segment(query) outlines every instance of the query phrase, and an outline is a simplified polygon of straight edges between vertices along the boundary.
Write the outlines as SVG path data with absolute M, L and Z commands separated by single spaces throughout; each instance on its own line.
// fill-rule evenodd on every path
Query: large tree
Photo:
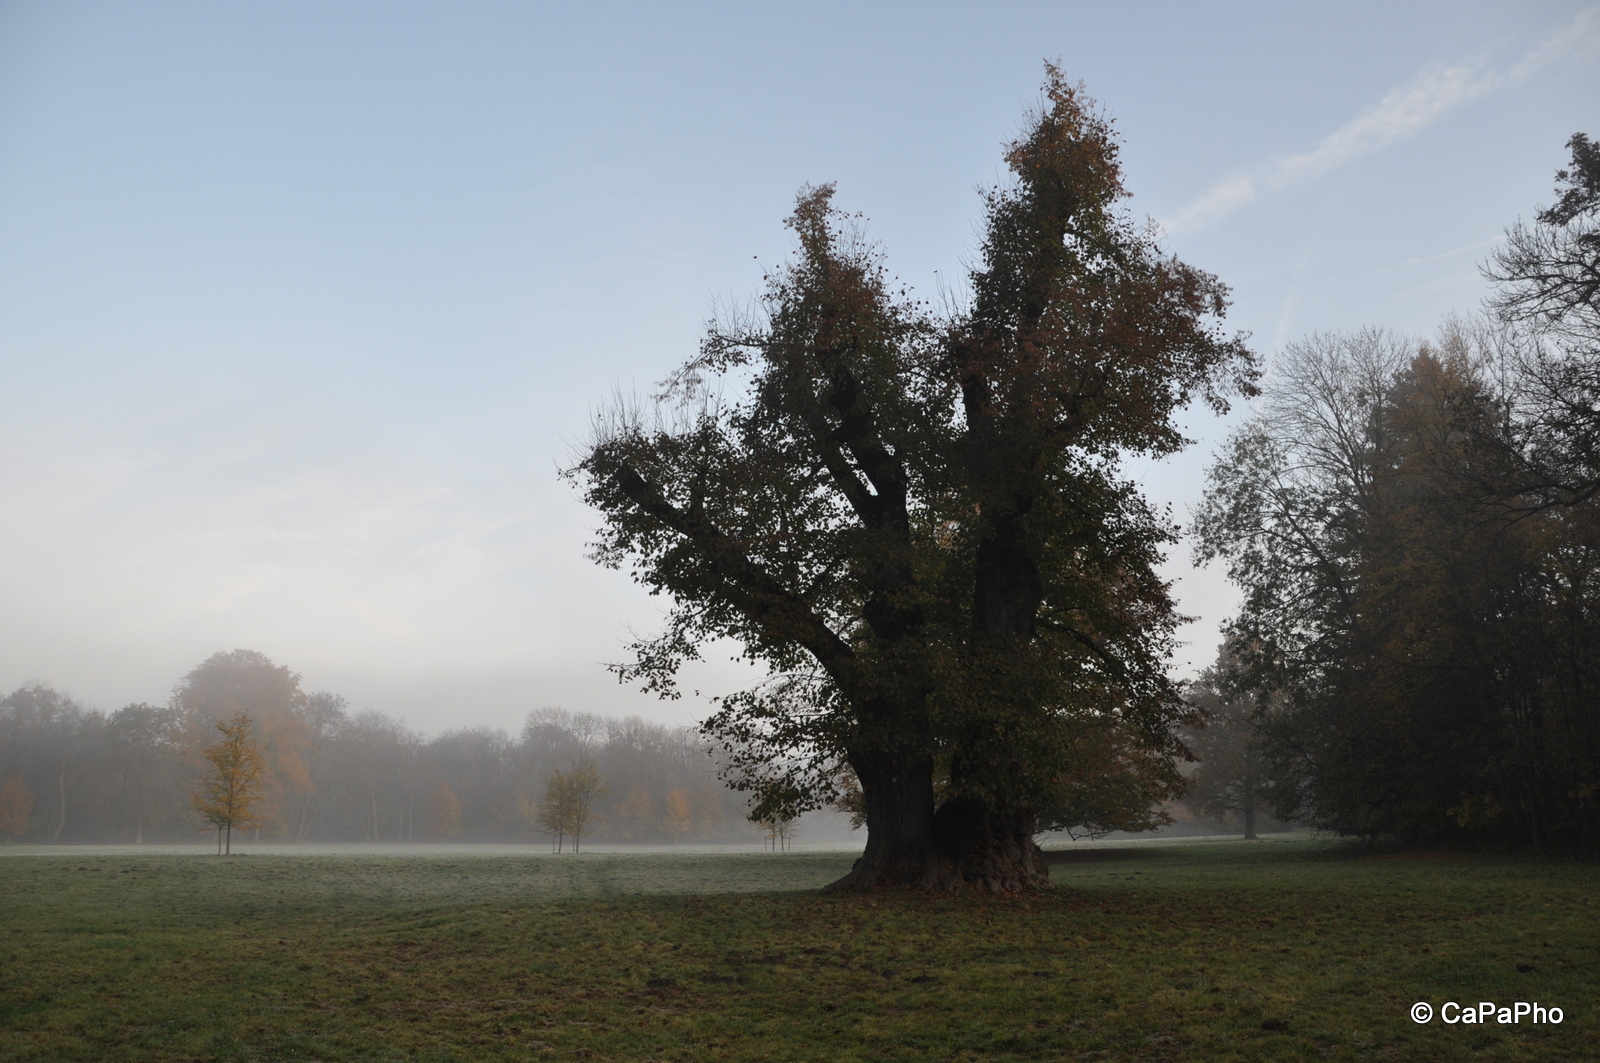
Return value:
M 1050 68 L 1043 105 L 1005 155 L 1013 180 L 986 195 L 986 234 L 965 309 L 941 316 L 891 283 L 878 253 L 832 205 L 832 186 L 804 189 L 789 223 L 800 245 L 792 261 L 771 273 L 758 311 L 713 323 L 698 355 L 670 378 L 654 406 L 612 407 L 570 475 L 606 520 L 594 556 L 674 600 L 664 633 L 639 642 L 619 674 L 672 697 L 678 667 L 711 641 L 730 638 L 771 675 L 765 684 L 727 697 L 705 728 L 723 742 L 733 783 L 756 791 L 756 815 L 793 814 L 829 797 L 843 765 L 860 781 L 869 833 L 866 851 L 840 889 L 897 883 L 944 889 L 974 882 L 996 890 L 1042 884 L 1047 876 L 1032 835 L 1045 826 L 1140 827 L 1178 783 L 1173 723 L 1189 711 L 1164 672 L 1177 615 L 1155 567 L 1174 529 L 1118 471 L 1124 454 L 1167 455 L 1185 444 L 1174 415 L 1196 397 L 1224 409 L 1226 392 L 1251 392 L 1255 363 L 1242 341 L 1217 332 L 1227 288 L 1166 254 L 1126 216 L 1116 137 L 1093 103 Z
M 315 735 L 308 721 L 307 698 L 300 688 L 300 675 L 254 650 L 238 649 L 214 654 L 184 676 L 174 687 L 170 704 L 182 720 L 191 749 L 197 751 L 209 738 L 214 725 L 242 714 L 250 717 L 267 766 L 260 781 L 256 828 L 267 827 L 272 834 L 294 834 L 298 816 L 305 808 L 304 797 L 314 789 L 307 768 L 306 756 Z

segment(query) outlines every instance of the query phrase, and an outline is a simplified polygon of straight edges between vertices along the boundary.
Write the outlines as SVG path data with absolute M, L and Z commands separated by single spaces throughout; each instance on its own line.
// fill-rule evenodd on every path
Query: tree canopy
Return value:
M 1178 616 L 1155 567 L 1175 529 L 1119 471 L 1125 454 L 1167 455 L 1185 445 L 1174 415 L 1195 398 L 1223 410 L 1228 393 L 1251 393 L 1256 367 L 1242 339 L 1218 331 L 1228 291 L 1217 279 L 1168 256 L 1119 206 L 1125 195 L 1113 128 L 1087 97 L 1050 67 L 1043 105 L 1005 155 L 1013 179 L 985 195 L 986 233 L 964 308 L 941 314 L 894 282 L 855 218 L 833 207 L 833 186 L 803 189 L 788 224 L 799 244 L 791 261 L 769 273 L 759 307 L 711 324 L 699 354 L 668 378 L 654 404 L 618 404 L 601 414 L 594 439 L 567 474 L 605 519 L 593 555 L 674 601 L 662 634 L 638 642 L 619 674 L 672 697 L 678 668 L 712 640 L 733 639 L 771 678 L 726 698 L 704 727 L 728 750 L 731 782 L 757 794 L 757 816 L 790 815 L 833 797 L 843 768 L 859 779 L 869 833 L 867 851 L 840 889 L 883 885 L 1025 887 L 1046 879 L 1033 834 L 1043 826 L 1136 827 L 1151 824 L 1153 804 L 1177 789 L 1175 722 L 1189 711 L 1164 669 Z
M 1487 307 L 1508 332 L 1498 356 L 1508 364 L 1505 432 L 1499 438 L 1501 454 L 1512 459 L 1517 476 L 1511 505 L 1521 509 L 1582 503 L 1600 493 L 1600 144 L 1579 132 L 1568 140 L 1572 162 L 1556 174 L 1557 201 L 1536 213 L 1532 226 L 1519 222 L 1506 231 L 1506 239 L 1482 270 L 1495 287 Z M 1479 443 L 1494 446 L 1497 436 L 1479 432 Z
M 1595 146 L 1582 134 L 1572 137 L 1573 165 L 1558 175 L 1561 197 L 1529 226 L 1515 224 L 1484 272 L 1497 285 L 1484 320 L 1449 322 L 1432 343 L 1375 330 L 1312 337 L 1283 351 L 1257 414 L 1219 453 L 1197 521 L 1201 558 L 1222 558 L 1247 597 L 1231 633 L 1241 658 L 1232 689 L 1274 709 L 1253 719 L 1263 776 L 1277 815 L 1345 833 L 1418 842 L 1593 846 L 1600 838 L 1600 540 L 1600 315 L 1595 301 L 1600 177 Z

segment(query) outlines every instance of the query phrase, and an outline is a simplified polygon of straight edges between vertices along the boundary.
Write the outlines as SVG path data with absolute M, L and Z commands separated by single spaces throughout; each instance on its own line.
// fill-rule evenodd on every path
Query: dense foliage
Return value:
M 1600 844 L 1600 482 L 1600 233 L 1600 174 L 1593 145 L 1578 135 L 1557 206 L 1514 228 L 1485 272 L 1498 284 L 1488 320 L 1450 323 L 1435 343 L 1415 343 L 1380 331 L 1318 336 L 1289 347 L 1276 362 L 1260 411 L 1219 456 L 1198 521 L 1202 557 L 1223 557 L 1247 596 L 1231 638 L 1245 660 L 1237 688 L 1263 699 L 1256 723 L 1272 799 L 1279 814 L 1340 832 L 1423 841 L 1489 841 L 1543 846 Z
M 1155 567 L 1175 530 L 1118 471 L 1124 454 L 1166 455 L 1184 445 L 1173 415 L 1196 397 L 1222 408 L 1224 391 L 1250 391 L 1254 364 L 1242 342 L 1216 332 L 1227 291 L 1216 279 L 1167 256 L 1118 206 L 1126 195 L 1111 125 L 1052 68 L 1043 107 L 1005 156 L 1014 180 L 986 196 L 986 231 L 964 308 L 942 316 L 891 283 L 879 254 L 832 205 L 832 186 L 804 190 L 789 224 L 800 244 L 792 262 L 770 274 L 758 312 L 713 324 L 699 354 L 673 376 L 653 408 L 613 408 L 570 475 L 605 520 L 594 556 L 674 601 L 665 632 L 641 643 L 621 674 L 672 695 L 677 668 L 714 640 L 731 639 L 772 676 L 763 687 L 728 697 L 705 727 L 731 754 L 734 784 L 755 790 L 761 809 L 812 807 L 834 796 L 841 772 L 858 779 L 869 835 L 866 856 L 843 887 L 895 882 L 949 888 L 969 881 L 1015 889 L 1045 875 L 1031 836 L 1042 827 L 1139 828 L 1155 822 L 1154 806 L 1177 789 L 1175 724 L 1188 710 L 1165 671 L 1177 614 Z

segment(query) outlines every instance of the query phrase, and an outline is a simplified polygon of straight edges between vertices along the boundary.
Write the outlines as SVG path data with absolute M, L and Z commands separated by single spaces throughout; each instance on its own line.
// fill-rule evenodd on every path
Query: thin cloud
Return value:
M 1480 250 L 1498 243 L 1498 238 L 1490 238 L 1435 254 L 1407 259 L 1393 265 L 1377 269 L 1376 274 L 1386 274 L 1414 266 L 1433 263 Z
M 1220 181 L 1163 223 L 1168 231 L 1194 230 L 1212 224 L 1265 194 L 1315 179 L 1337 168 L 1413 136 L 1451 110 L 1524 79 L 1545 66 L 1573 54 L 1593 55 L 1600 50 L 1600 7 L 1590 7 L 1548 37 L 1504 72 L 1488 69 L 1480 62 L 1430 68 L 1324 138 L 1314 149 L 1284 158 L 1252 172 L 1237 174 Z

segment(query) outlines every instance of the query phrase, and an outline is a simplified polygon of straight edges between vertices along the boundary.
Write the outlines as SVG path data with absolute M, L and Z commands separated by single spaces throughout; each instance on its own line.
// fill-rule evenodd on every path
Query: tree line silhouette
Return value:
M 252 650 L 216 653 L 181 679 L 167 705 L 131 704 L 110 713 L 87 707 L 49 685 L 30 683 L 0 699 L 0 836 L 31 843 L 188 842 L 224 823 L 259 840 L 369 842 L 558 840 L 563 847 L 575 837 L 638 843 L 756 840 L 760 830 L 745 819 L 745 799 L 721 785 L 710 751 L 695 729 L 546 708 L 530 712 L 519 735 L 487 727 L 463 728 L 428 738 L 381 712 L 353 712 L 344 698 L 328 692 L 303 693 L 298 674 Z M 248 721 L 246 739 L 231 755 L 260 757 L 248 802 L 227 812 L 227 794 L 217 791 L 219 745 L 242 716 Z
M 1435 339 L 1420 343 L 1380 329 L 1314 336 L 1286 348 L 1273 365 L 1254 417 L 1233 435 L 1215 463 L 1197 520 L 1200 558 L 1221 558 L 1246 595 L 1221 660 L 1198 687 L 1243 742 L 1250 786 L 1278 815 L 1343 834 L 1426 843 L 1593 848 L 1600 841 L 1600 447 L 1600 146 L 1581 133 L 1570 139 L 1571 165 L 1557 174 L 1557 203 L 1507 230 L 1507 240 L 1482 269 L 1494 286 L 1484 316 L 1448 321 Z M 1224 803 L 1243 794 L 1237 778 L 1212 787 Z

